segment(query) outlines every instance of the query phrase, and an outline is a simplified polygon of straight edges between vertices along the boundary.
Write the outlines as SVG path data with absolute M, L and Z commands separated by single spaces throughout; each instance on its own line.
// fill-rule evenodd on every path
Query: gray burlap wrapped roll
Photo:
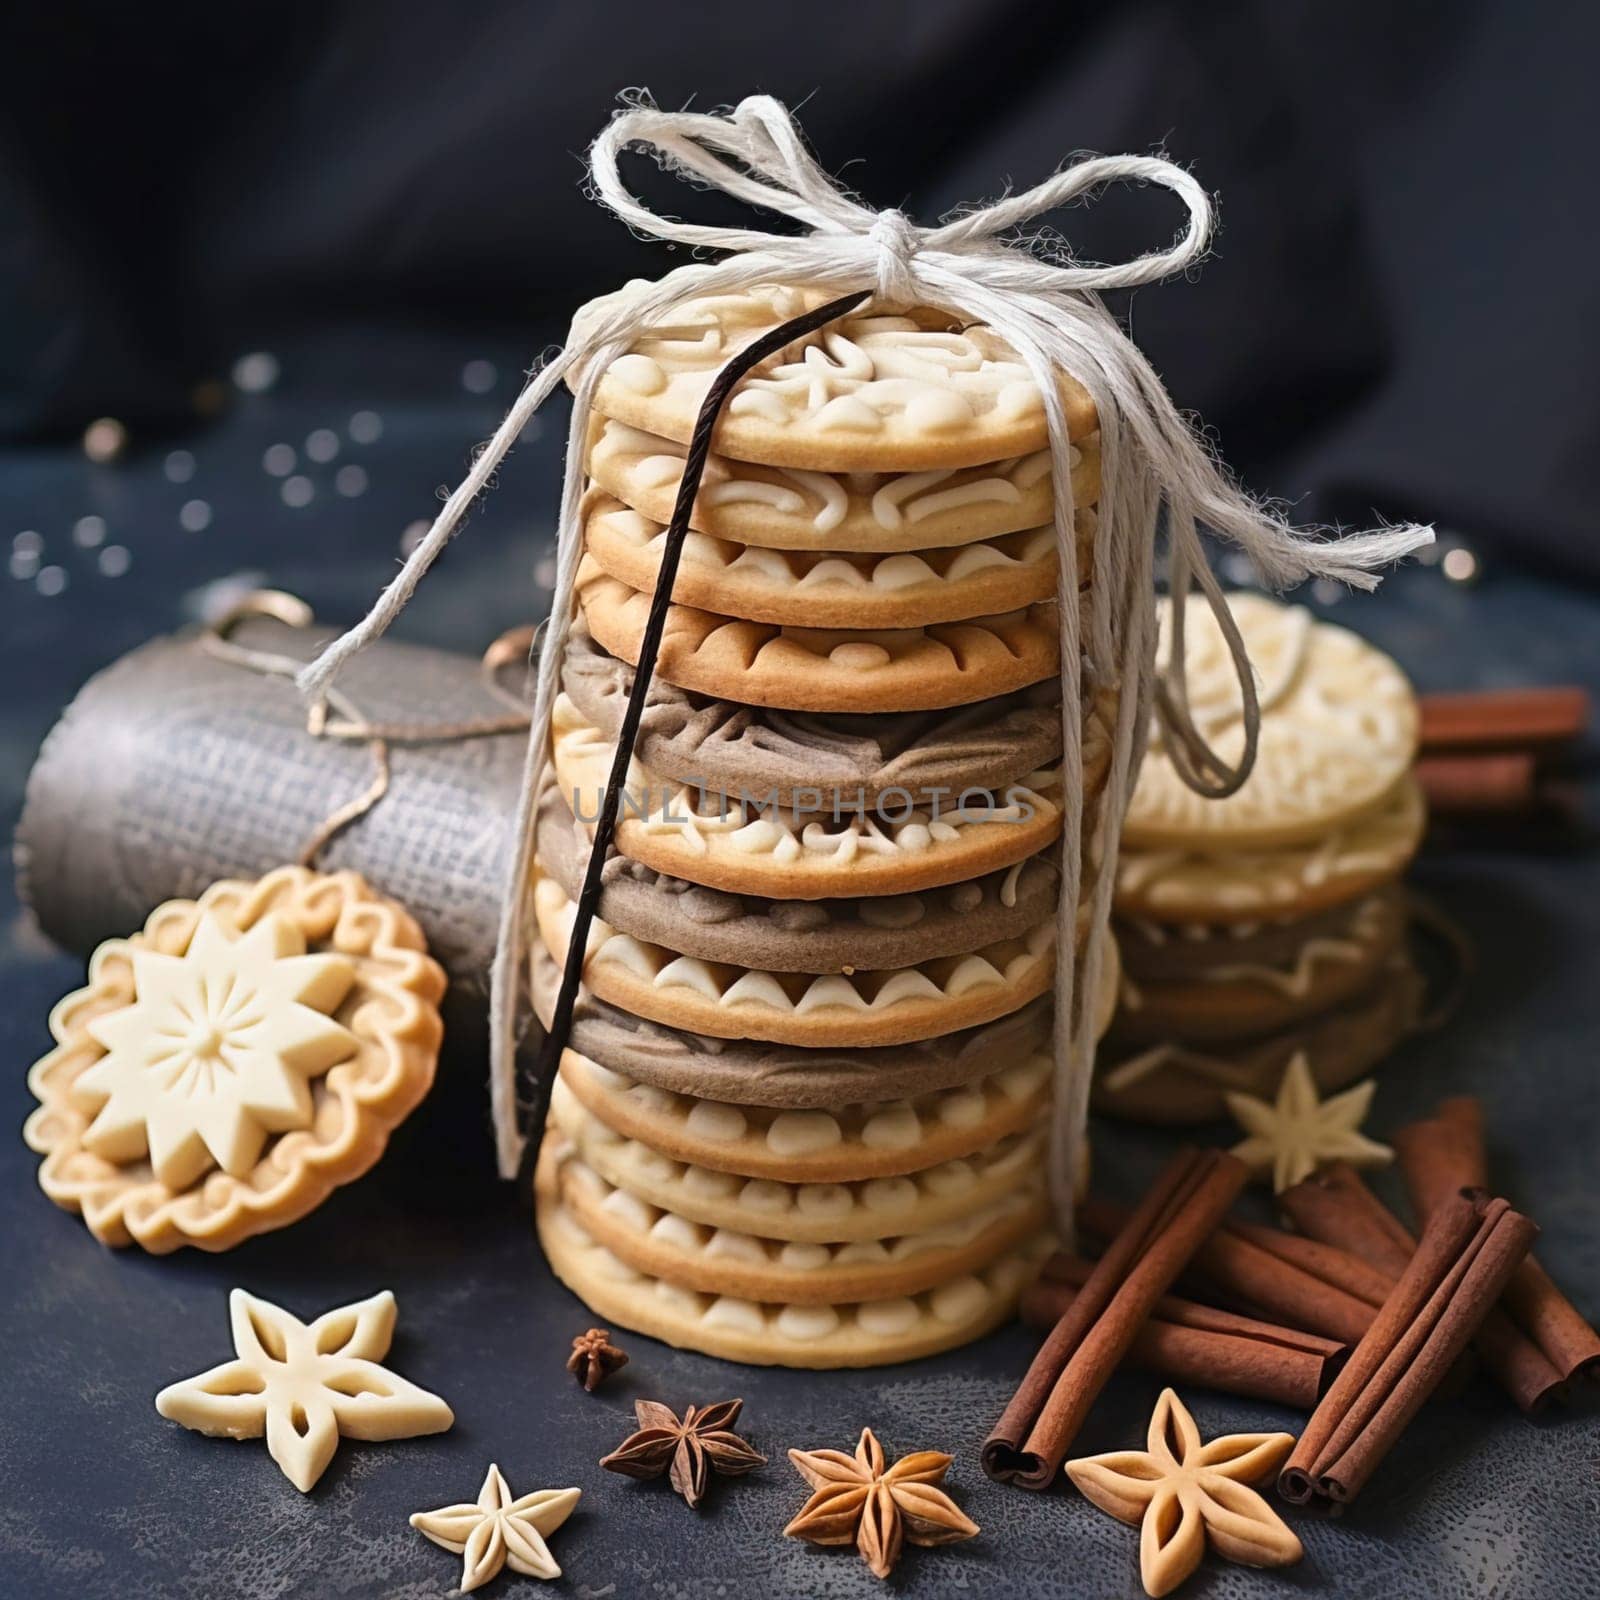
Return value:
M 311 736 L 305 708 L 291 681 L 218 659 L 195 632 L 154 639 L 88 681 L 48 736 L 30 777 L 16 844 L 19 893 L 51 938 L 79 953 L 138 927 L 156 905 L 172 897 L 193 897 L 218 878 L 256 875 L 295 859 L 331 816 L 369 790 L 375 771 L 373 748 L 365 742 Z M 509 731 L 488 736 L 391 742 L 388 793 L 323 847 L 316 865 L 325 870 L 352 868 L 413 912 L 455 987 L 484 990 L 495 941 L 527 734 Z M 368 722 L 415 728 L 508 719 L 508 703 L 489 686 L 477 659 L 385 640 L 351 663 L 339 689 Z M 229 640 L 246 649 L 309 660 L 327 638 L 323 630 L 253 616 L 235 625 Z

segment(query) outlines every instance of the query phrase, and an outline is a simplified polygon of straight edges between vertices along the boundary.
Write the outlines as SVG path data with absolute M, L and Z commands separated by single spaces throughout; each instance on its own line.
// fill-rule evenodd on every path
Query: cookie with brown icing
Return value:
M 971 952 L 999 941 L 1017 938 L 1054 914 L 1060 874 L 1048 851 L 979 878 L 911 894 L 808 901 L 731 894 L 663 874 L 615 852 L 605 862 L 598 916 L 617 930 L 703 960 L 756 966 L 774 971 L 828 973 L 854 968 L 898 967 Z M 539 800 L 535 837 L 539 861 L 573 900 L 579 895 L 591 848 L 588 830 L 574 818 L 548 777 Z

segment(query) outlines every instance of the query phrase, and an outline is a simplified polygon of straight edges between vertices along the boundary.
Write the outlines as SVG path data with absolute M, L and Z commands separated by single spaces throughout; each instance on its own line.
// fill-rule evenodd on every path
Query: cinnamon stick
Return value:
M 1394 1281 L 1353 1255 L 1313 1239 L 1228 1218 L 1194 1254 L 1193 1271 L 1224 1296 L 1281 1323 L 1354 1346 L 1364 1334 Z M 1101 1239 L 1110 1238 L 1127 1219 L 1125 1209 L 1091 1197 L 1078 1210 L 1078 1221 L 1085 1230 Z
M 1175 1156 L 1114 1239 L 1040 1349 L 1012 1399 L 982 1448 L 982 1467 L 991 1478 L 1039 1491 L 1050 1485 L 1095 1398 L 1128 1351 L 1157 1302 L 1237 1197 L 1247 1174 L 1242 1163 L 1222 1151 L 1185 1149 Z
M 1369 1330 L 1312 1415 L 1279 1479 L 1279 1491 L 1292 1501 L 1337 1511 L 1354 1499 L 1468 1343 L 1491 1309 L 1537 1233 L 1535 1225 L 1504 1202 L 1476 1191 L 1460 1193 L 1439 1206 L 1423 1233 L 1415 1254 Z
M 1514 815 L 1533 811 L 1539 798 L 1536 758 L 1528 751 L 1470 754 L 1425 756 L 1416 763 L 1415 775 L 1425 795 L 1430 816 L 1455 816 Z
M 1336 1162 L 1278 1196 L 1279 1205 L 1303 1233 L 1352 1252 L 1396 1279 L 1403 1273 L 1416 1247 L 1412 1236 L 1350 1166 Z M 1525 1413 L 1535 1413 L 1560 1394 L 1564 1381 L 1562 1373 L 1504 1309 L 1494 1308 L 1484 1320 L 1474 1345 L 1486 1368 Z
M 1481 1102 L 1462 1095 L 1445 1100 L 1433 1116 L 1399 1129 L 1393 1139 L 1418 1218 L 1427 1219 L 1454 1188 L 1487 1185 L 1487 1160 Z M 1536 1345 L 1562 1383 L 1600 1376 L 1600 1336 L 1531 1255 L 1515 1272 L 1502 1301 L 1513 1323 Z
M 1523 689 L 1426 694 L 1420 697 L 1420 748 L 1425 755 L 1447 750 L 1538 749 L 1567 742 L 1579 737 L 1589 722 L 1590 700 L 1587 690 L 1576 686 L 1549 686 Z
M 1348 1349 L 1343 1343 L 1166 1295 L 1159 1300 L 1129 1350 L 1128 1360 L 1169 1380 L 1311 1411 Z M 1023 1320 L 1032 1326 L 1052 1327 L 1067 1311 L 1094 1268 L 1083 1259 L 1059 1254 L 1047 1261 L 1041 1278 L 1024 1293 L 1021 1306 Z

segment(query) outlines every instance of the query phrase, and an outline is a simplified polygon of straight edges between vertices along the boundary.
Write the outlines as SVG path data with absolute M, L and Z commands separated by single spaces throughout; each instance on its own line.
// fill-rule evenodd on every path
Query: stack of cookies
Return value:
M 1051 1242 L 1044 1169 L 1050 1122 L 1062 753 L 1053 490 L 1041 397 L 1018 360 L 991 332 L 932 313 L 871 305 L 759 365 L 732 391 L 694 509 L 588 948 L 579 1003 L 553 1095 L 536 1181 L 540 1236 L 555 1272 L 605 1320 L 726 1358 L 814 1367 L 894 1362 L 960 1344 L 1004 1320 Z M 829 296 L 777 286 L 689 302 L 613 362 L 598 383 L 587 446 L 578 613 L 565 646 L 536 828 L 532 991 L 548 1022 L 695 417 L 712 376 L 739 348 Z M 1075 505 L 1085 572 L 1098 482 L 1093 406 L 1070 384 Z M 1115 699 L 1103 692 L 1082 708 L 1085 800 L 1105 781 Z M 1096 999 L 1108 1021 L 1115 981 Z
M 1320 1088 L 1330 1091 L 1367 1073 L 1416 1020 L 1422 986 L 1407 951 L 1405 899 L 1399 880 L 1422 839 L 1425 807 L 1412 768 L 1419 733 L 1416 696 L 1397 664 L 1354 634 L 1315 619 L 1309 611 L 1245 593 L 1230 602 L 1255 671 L 1261 710 L 1259 757 L 1253 774 L 1235 795 L 1210 801 L 1187 789 L 1160 745 L 1149 750 L 1127 815 L 1114 900 L 1122 974 L 1117 1017 L 1102 1057 L 1094 1098 L 1099 1109 L 1147 1121 L 1187 1123 L 1225 1114 L 1225 1091 L 1272 1096 L 1291 1057 L 1302 1051 Z M 1189 705 L 1197 726 L 1224 756 L 1236 757 L 1243 743 L 1241 698 L 1231 657 L 1207 605 L 1194 597 L 1185 616 Z M 1169 604 L 1161 617 L 1165 660 L 1172 621 Z

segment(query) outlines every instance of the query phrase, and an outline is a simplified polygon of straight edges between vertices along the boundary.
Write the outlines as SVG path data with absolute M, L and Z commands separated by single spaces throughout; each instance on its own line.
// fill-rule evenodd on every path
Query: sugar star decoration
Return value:
M 562 1570 L 549 1551 L 545 1540 L 568 1520 L 582 1493 L 579 1488 L 537 1490 L 515 1499 L 498 1467 L 491 1463 L 475 1503 L 461 1503 L 411 1515 L 409 1523 L 431 1541 L 464 1558 L 459 1591 L 466 1594 L 490 1580 L 507 1564 L 516 1573 L 547 1580 L 559 1577 Z
M 870 1428 L 863 1429 L 853 1457 L 837 1450 L 789 1450 L 789 1459 L 814 1492 L 783 1533 L 823 1546 L 854 1545 L 875 1576 L 887 1579 L 899 1559 L 904 1541 L 923 1546 L 937 1546 L 972 1538 L 980 1531 L 940 1486 L 953 1458 L 940 1452 L 920 1451 L 902 1457 L 886 1469 L 886 1455 Z
M 1232 1091 L 1224 1095 L 1231 1114 L 1250 1136 L 1233 1148 L 1232 1154 L 1249 1166 L 1256 1177 L 1269 1176 L 1276 1194 L 1312 1175 L 1321 1165 L 1341 1160 L 1359 1168 L 1385 1165 L 1393 1159 L 1393 1150 L 1364 1136 L 1360 1131 L 1376 1087 L 1372 1079 L 1320 1102 L 1305 1053 L 1295 1053 L 1286 1068 L 1274 1103 Z
M 390 1291 L 325 1313 L 309 1326 L 275 1305 L 234 1288 L 228 1304 L 236 1358 L 160 1391 L 155 1404 L 161 1415 L 207 1435 L 244 1439 L 265 1436 L 270 1455 L 298 1490 L 308 1492 L 328 1465 L 342 1436 L 368 1441 L 386 1441 L 445 1431 L 455 1420 L 448 1404 L 379 1364 L 390 1347 L 398 1308 Z
M 352 963 L 338 954 L 308 954 L 300 930 L 275 913 L 263 916 L 244 934 L 234 938 L 213 913 L 201 917 L 183 956 L 133 949 L 134 1002 L 90 1021 L 88 1032 L 108 1053 L 78 1076 L 73 1094 L 99 1110 L 82 1137 L 85 1148 L 119 1166 L 148 1156 L 157 1180 L 172 1191 L 185 1189 L 214 1165 L 235 1177 L 249 1174 L 269 1133 L 310 1126 L 314 1108 L 307 1080 L 355 1053 L 356 1039 L 329 1016 L 355 981 Z
M 740 1398 L 701 1408 L 690 1405 L 682 1419 L 662 1403 L 641 1399 L 634 1402 L 638 1430 L 599 1462 L 603 1468 L 639 1479 L 652 1479 L 668 1472 L 670 1485 L 693 1508 L 703 1499 L 712 1472 L 729 1476 L 743 1475 L 765 1464 L 766 1459 L 732 1431 L 744 1403 Z
M 1096 1506 L 1124 1522 L 1141 1526 L 1140 1569 L 1145 1592 L 1154 1598 L 1168 1594 L 1197 1568 L 1208 1544 L 1228 1560 L 1255 1567 L 1278 1567 L 1296 1563 L 1303 1554 L 1301 1542 L 1251 1486 L 1275 1474 L 1294 1446 L 1294 1438 L 1286 1433 L 1228 1435 L 1203 1445 L 1192 1416 L 1170 1388 L 1161 1393 L 1149 1426 L 1146 1451 L 1124 1451 L 1068 1461 L 1065 1468 L 1075 1486 Z

